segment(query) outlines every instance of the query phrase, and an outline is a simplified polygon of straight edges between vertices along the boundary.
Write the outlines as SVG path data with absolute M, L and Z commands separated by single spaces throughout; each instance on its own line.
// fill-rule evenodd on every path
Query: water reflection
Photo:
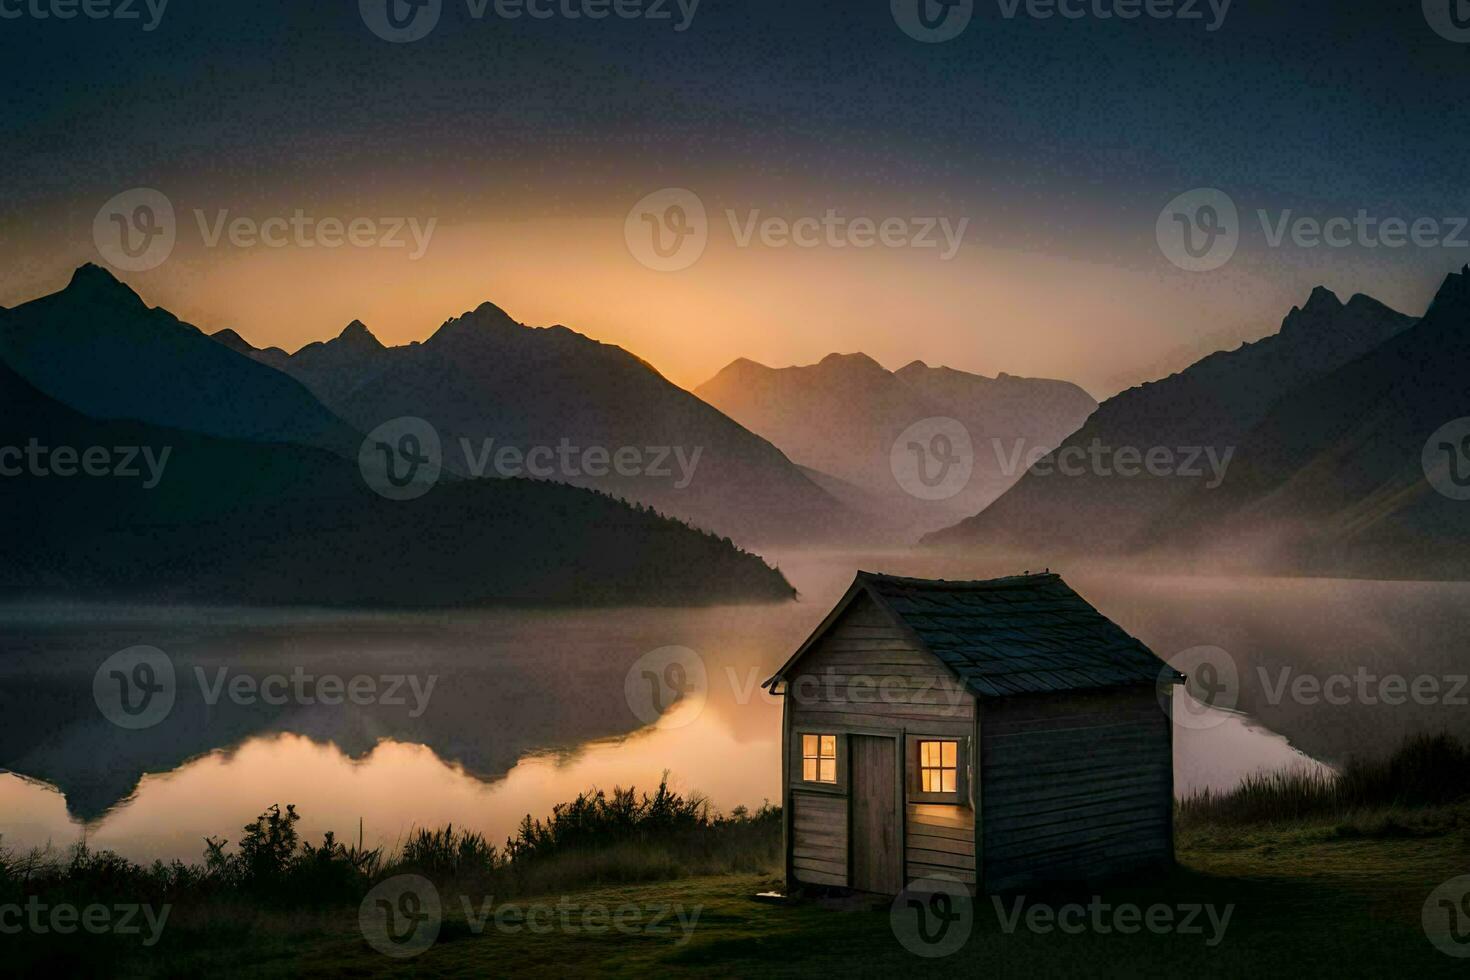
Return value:
M 503 611 L 445 616 L 356 616 L 238 611 L 0 610 L 8 638 L 0 663 L 0 762 L 14 773 L 0 777 L 0 834 L 8 847 L 88 839 L 138 858 L 199 858 L 204 835 L 236 836 L 241 824 L 272 802 L 296 802 L 310 838 L 329 828 L 355 839 L 360 818 L 366 843 L 391 845 L 415 825 L 457 823 L 504 838 L 527 812 L 539 815 L 588 786 L 655 785 L 664 769 L 679 789 L 703 791 L 722 809 L 779 797 L 780 707 L 758 686 L 817 624 L 859 567 L 948 578 L 980 577 L 1015 570 L 904 554 L 863 557 L 798 555 L 782 563 L 804 600 L 782 606 L 675 610 Z M 1241 666 L 1240 715 L 1222 715 L 1214 726 L 1176 730 L 1176 788 L 1228 787 L 1249 771 L 1308 762 L 1293 744 L 1329 761 L 1417 728 L 1465 723 L 1449 706 L 1405 707 L 1271 703 L 1259 671 L 1388 668 L 1445 671 L 1468 617 L 1464 585 L 1152 579 L 1083 570 L 1066 574 L 1076 589 L 1162 654 L 1209 643 L 1228 649 Z M 287 675 L 297 668 L 312 675 L 437 677 L 427 709 L 415 718 L 407 705 L 239 704 L 225 696 L 212 703 L 196 677 Z M 92 698 L 92 673 L 108 655 L 139 643 L 165 649 L 179 668 L 179 697 L 165 722 L 143 731 L 125 731 L 104 720 Z M 707 667 L 710 692 L 697 716 L 645 726 L 624 695 L 627 672 L 645 653 L 671 645 L 696 649 Z

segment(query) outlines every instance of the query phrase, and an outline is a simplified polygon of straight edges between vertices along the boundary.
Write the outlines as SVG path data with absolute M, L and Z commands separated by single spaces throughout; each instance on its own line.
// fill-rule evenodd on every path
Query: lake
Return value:
M 411 614 L 51 605 L 0 606 L 0 830 L 0 844 L 13 849 L 86 840 L 136 859 L 200 859 L 206 835 L 238 839 L 241 826 L 272 803 L 296 803 L 303 835 L 315 842 L 325 830 L 390 847 L 415 827 L 455 823 L 503 840 L 528 812 L 536 817 L 591 786 L 653 788 L 666 770 L 675 789 L 705 793 L 721 810 L 779 799 L 780 704 L 759 687 L 824 617 L 859 568 L 926 577 L 975 578 L 1020 571 L 984 562 L 906 553 L 857 555 L 806 553 L 774 556 L 802 596 L 783 605 L 682 609 L 512 610 Z M 1470 735 L 1462 689 L 1470 584 L 1152 577 L 1109 568 L 1066 569 L 1068 583 L 1165 658 L 1204 656 L 1215 702 L 1236 710 L 1202 710 L 1176 691 L 1176 791 L 1228 787 L 1257 769 L 1338 763 L 1352 753 L 1387 751 L 1407 732 L 1442 729 Z M 94 679 L 109 656 L 141 645 L 162 651 L 175 674 L 173 704 L 160 719 L 130 729 L 108 719 L 94 694 Z M 651 702 L 642 678 L 668 670 L 670 648 L 694 651 L 706 681 L 673 706 Z M 117 676 L 140 683 L 151 677 L 128 667 Z M 1393 677 L 1402 677 L 1411 694 L 1399 699 Z

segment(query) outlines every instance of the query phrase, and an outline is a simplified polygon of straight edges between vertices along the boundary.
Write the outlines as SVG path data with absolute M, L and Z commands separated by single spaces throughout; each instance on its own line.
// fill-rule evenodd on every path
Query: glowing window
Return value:
M 921 791 L 927 793 L 957 793 L 957 774 L 958 742 L 953 740 L 920 740 L 919 744 L 920 780 Z
M 836 784 L 837 780 L 836 735 L 804 734 L 802 740 L 803 781 Z

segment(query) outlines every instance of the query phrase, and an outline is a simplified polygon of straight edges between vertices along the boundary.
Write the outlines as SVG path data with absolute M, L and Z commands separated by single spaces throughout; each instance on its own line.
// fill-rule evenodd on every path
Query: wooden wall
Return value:
M 981 732 L 982 858 L 986 891 L 1017 889 L 1039 881 L 1103 877 L 1133 868 L 1172 860 L 1172 729 L 1151 685 L 1115 691 L 1018 697 L 984 702 Z
M 789 747 L 786 758 L 790 811 L 788 834 L 792 878 L 801 883 L 847 886 L 850 863 L 848 851 L 849 804 L 846 779 L 840 793 L 802 791 L 799 761 L 799 731 L 891 733 L 897 737 L 898 758 L 906 760 L 905 734 L 922 734 L 969 739 L 973 750 L 975 700 L 939 660 L 916 646 L 906 632 L 865 596 L 859 596 L 798 663 L 785 683 Z M 968 806 L 907 803 L 903 806 L 905 881 L 940 871 L 970 883 L 976 881 L 973 799 Z
M 793 789 L 791 796 L 791 864 L 794 876 L 799 881 L 811 884 L 841 886 L 848 885 L 848 802 L 846 797 L 821 793 L 803 792 Z

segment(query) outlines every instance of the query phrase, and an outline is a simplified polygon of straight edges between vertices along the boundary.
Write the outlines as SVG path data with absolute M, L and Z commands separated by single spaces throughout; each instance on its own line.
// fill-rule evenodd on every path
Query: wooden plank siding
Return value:
M 1016 697 L 985 702 L 980 759 L 984 806 L 981 846 L 986 890 L 1006 891 L 1049 880 L 1098 878 L 1172 859 L 1172 729 L 1151 685 L 1116 690 Z
M 905 856 L 910 880 L 928 875 L 946 875 L 971 885 L 976 884 L 975 827 L 975 811 L 967 806 L 909 803 L 906 808 Z
M 786 687 L 794 727 L 818 726 L 900 732 L 906 728 L 936 735 L 970 735 L 975 717 L 975 701 L 943 663 L 916 645 L 908 633 L 865 596 L 859 597 L 805 655 L 788 677 Z
M 893 734 L 899 763 L 894 779 L 904 775 L 907 733 L 974 740 L 977 702 L 941 661 L 917 645 L 909 632 L 866 596 L 858 596 L 811 647 L 785 678 L 785 744 L 799 746 L 798 732 Z M 846 778 L 836 790 L 804 791 L 797 751 L 789 748 L 782 756 L 788 771 L 784 789 L 791 802 L 788 830 L 790 878 L 805 884 L 848 886 L 852 879 L 850 845 L 851 809 Z M 970 805 L 904 803 L 902 828 L 904 881 L 939 872 L 973 885 L 976 881 L 975 813 Z M 898 782 L 900 793 L 908 781 Z
M 846 886 L 849 880 L 847 798 L 828 794 L 809 793 L 793 790 L 790 795 L 792 803 L 791 828 L 792 851 L 790 857 L 793 876 L 800 882 L 819 885 Z

